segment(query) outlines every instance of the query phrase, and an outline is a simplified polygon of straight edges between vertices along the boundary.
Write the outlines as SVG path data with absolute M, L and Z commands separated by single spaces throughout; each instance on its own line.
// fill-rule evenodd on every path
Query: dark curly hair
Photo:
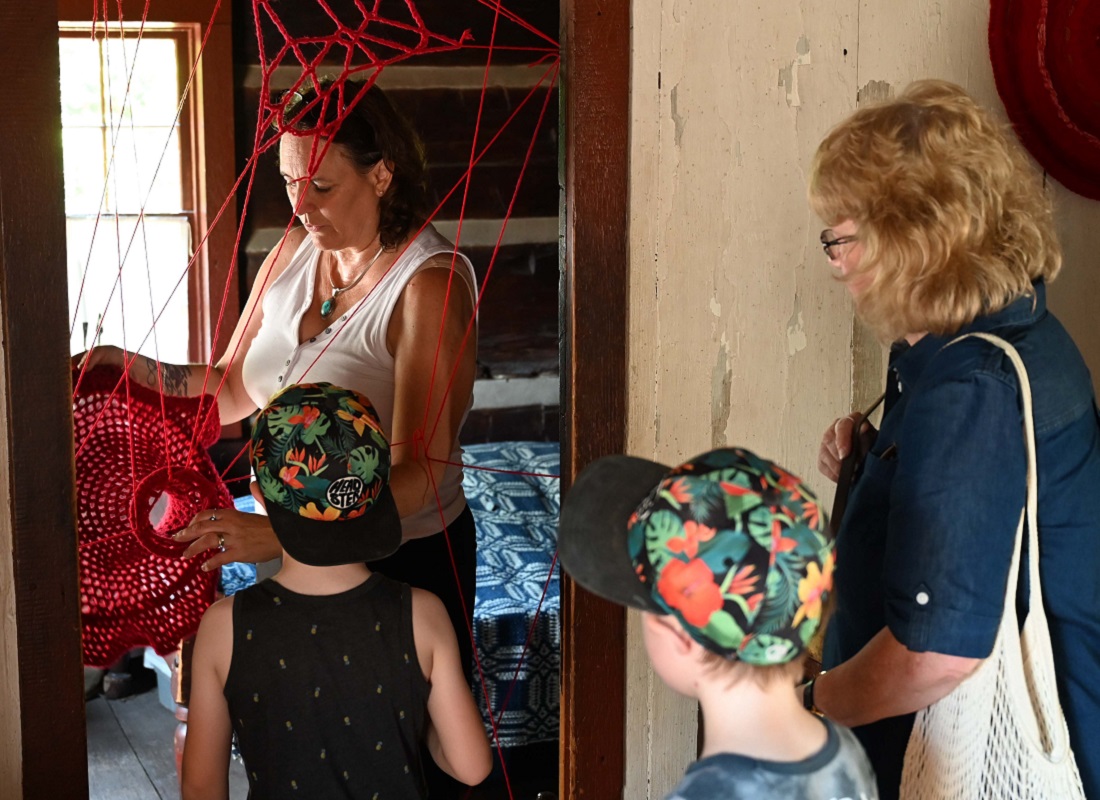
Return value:
M 395 247 L 429 217 L 427 164 L 422 141 L 410 124 L 394 107 L 381 89 L 375 85 L 367 87 L 360 81 L 323 78 L 316 84 L 285 93 L 276 105 L 279 112 L 272 125 L 280 133 L 318 134 L 339 147 L 364 173 L 383 159 L 393 175 L 392 181 L 380 201 L 379 235 L 382 245 L 388 249 Z

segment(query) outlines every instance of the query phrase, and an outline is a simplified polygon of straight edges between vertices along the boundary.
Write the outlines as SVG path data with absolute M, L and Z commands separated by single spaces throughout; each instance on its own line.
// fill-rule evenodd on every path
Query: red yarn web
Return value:
M 106 665 L 134 645 L 148 644 L 164 655 L 196 630 L 202 613 L 214 598 L 214 575 L 200 571 L 201 557 L 185 561 L 170 536 L 202 509 L 232 506 L 232 499 L 206 453 L 220 429 L 216 401 L 225 385 L 211 369 L 218 354 L 211 353 L 200 398 L 165 397 L 100 369 L 73 377 L 85 662 Z M 526 107 L 540 109 L 462 344 L 463 351 L 470 343 L 477 315 L 553 93 L 560 67 L 557 42 L 496 0 L 456 0 L 449 10 L 454 16 L 484 8 L 492 12 L 492 29 L 488 42 L 476 42 L 468 29 L 456 38 L 432 31 L 412 0 L 387 2 L 354 0 L 355 20 L 342 19 L 326 0 L 314 0 L 332 26 L 323 34 L 296 37 L 279 14 L 279 2 L 252 0 L 262 72 L 259 110 L 251 157 L 210 225 L 215 226 L 243 186 L 245 211 L 236 235 L 229 274 L 211 341 L 220 341 L 226 309 L 236 298 L 234 274 L 245 220 L 260 156 L 277 145 L 287 126 L 280 124 L 289 95 L 340 69 L 333 81 L 314 101 L 338 111 L 336 121 L 318 132 L 311 158 L 310 179 L 328 146 L 328 138 L 352 108 L 359 95 L 373 85 L 386 67 L 426 55 L 468 49 L 484 53 L 484 77 L 466 171 L 444 194 L 428 223 L 458 191 L 461 199 L 444 316 L 449 305 L 473 172 Z M 498 29 L 513 25 L 530 35 L 533 44 L 516 49 L 530 51 L 530 66 L 540 78 L 497 131 L 483 132 L 482 121 L 489 71 L 502 48 L 497 45 Z M 106 0 L 92 17 L 113 33 L 133 38 L 139 47 L 146 22 L 125 23 L 119 6 L 112 22 Z M 416 452 L 426 452 L 438 429 L 441 416 L 427 413 L 413 437 Z M 291 66 L 299 71 L 289 90 L 273 97 L 271 86 L 276 68 Z M 449 396 L 457 374 L 441 374 L 437 367 L 443 332 L 442 319 L 429 395 L 440 384 Z M 511 694 L 511 687 L 499 711 L 489 714 L 495 746 L 500 750 L 497 727 Z M 154 327 L 123 348 L 137 351 L 154 332 L 162 309 L 153 309 Z M 265 46 L 263 28 L 277 30 L 283 43 L 270 54 Z M 488 687 L 475 646 L 475 665 L 487 707 Z M 449 552 L 451 545 L 433 476 L 433 487 Z M 557 562 L 556 555 L 543 587 L 540 609 Z M 187 77 L 184 98 L 194 82 L 198 60 Z M 185 284 L 194 256 L 177 280 L 176 289 Z M 538 620 L 537 610 L 524 647 L 524 657 Z M 113 289 L 122 304 L 120 254 L 120 273 Z M 524 661 L 522 655 L 510 685 L 514 687 Z M 504 776 L 510 798 L 512 791 L 505 765 Z

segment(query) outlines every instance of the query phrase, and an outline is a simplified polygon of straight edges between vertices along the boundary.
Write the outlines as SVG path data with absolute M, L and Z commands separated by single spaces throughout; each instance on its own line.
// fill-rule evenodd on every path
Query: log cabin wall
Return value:
M 473 409 L 462 434 L 464 443 L 520 439 L 550 441 L 558 440 L 558 102 L 556 85 L 541 124 L 537 124 L 547 89 L 538 89 L 474 170 L 463 215 L 461 185 L 442 206 L 434 224 L 453 241 L 462 216 L 461 250 L 471 258 L 484 293 L 479 310 L 478 378 Z M 448 0 L 418 0 L 415 4 L 428 29 L 456 39 L 468 29 L 473 47 L 447 53 L 419 55 L 385 68 L 377 82 L 424 139 L 436 204 L 460 181 L 469 164 L 490 41 L 495 45 L 478 135 L 479 149 L 501 130 L 502 125 L 531 92 L 551 63 L 525 47 L 548 47 L 550 42 L 501 19 L 493 41 L 493 11 L 479 3 Z M 261 156 L 244 224 L 240 259 L 242 304 L 263 259 L 288 224 L 291 213 L 277 165 L 275 150 Z M 260 58 L 251 2 L 233 0 L 237 169 L 242 171 L 253 149 L 261 81 Z M 294 36 L 331 34 L 335 27 L 317 2 L 276 4 L 281 21 Z M 523 0 L 509 4 L 509 10 L 555 41 L 558 37 L 558 4 Z M 534 134 L 534 145 L 489 281 L 485 281 L 495 245 Z M 272 75 L 274 91 L 286 90 L 301 74 L 297 62 L 289 58 Z M 352 26 L 363 20 L 352 1 L 327 3 L 342 24 Z M 261 20 L 267 57 L 281 48 L 283 40 L 266 17 Z M 380 15 L 393 19 L 409 19 L 404 0 L 385 0 Z M 339 75 L 338 62 L 326 74 Z

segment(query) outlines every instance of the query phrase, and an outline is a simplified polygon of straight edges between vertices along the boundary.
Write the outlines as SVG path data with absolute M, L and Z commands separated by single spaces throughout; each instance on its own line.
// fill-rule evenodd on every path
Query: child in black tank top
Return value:
M 463 675 L 455 634 L 442 603 L 433 595 L 371 572 L 364 563 L 390 555 L 401 543 L 401 523 L 388 488 L 389 449 L 369 400 L 358 393 L 324 384 L 304 384 L 281 391 L 260 414 L 252 437 L 253 493 L 264 503 L 284 551 L 283 567 L 275 577 L 212 605 L 202 620 L 195 647 L 188 734 L 182 769 L 183 798 L 226 797 L 230 737 L 236 732 L 253 797 L 426 798 L 420 752 L 424 741 L 436 764 L 460 781 L 474 785 L 489 775 L 491 756 L 482 722 Z

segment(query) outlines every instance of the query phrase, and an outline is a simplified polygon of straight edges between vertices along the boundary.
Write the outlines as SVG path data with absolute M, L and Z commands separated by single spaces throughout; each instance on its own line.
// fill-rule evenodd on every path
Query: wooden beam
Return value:
M 565 149 L 564 176 L 562 333 L 564 434 L 562 440 L 563 493 L 585 464 L 601 456 L 624 451 L 626 430 L 628 243 L 628 171 L 630 44 L 630 0 L 561 0 L 563 75 L 561 94 Z M 562 574 L 562 683 L 561 788 L 564 798 L 621 798 L 624 781 L 625 659 L 625 610 L 587 593 Z
M 68 339 L 68 318 L 56 4 L 0 0 L 0 69 L 12 86 L 22 87 L 9 95 L 0 123 L 0 215 L 0 450 L 3 466 L 0 491 L 0 659 L 0 797 L 87 797 L 86 740 L 82 682 L 72 437 Z

